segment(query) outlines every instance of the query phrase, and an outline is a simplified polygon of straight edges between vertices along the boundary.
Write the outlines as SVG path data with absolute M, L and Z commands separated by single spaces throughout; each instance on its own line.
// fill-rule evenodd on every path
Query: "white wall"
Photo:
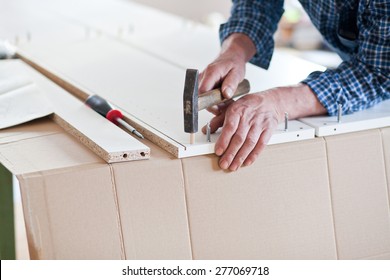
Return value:
M 154 7 L 158 9 L 162 10 L 188 18 L 195 21 L 204 22 L 209 14 L 217 12 L 224 16 L 225 20 L 229 17 L 232 4 L 231 0 L 128 0 L 131 1 L 136 2 Z

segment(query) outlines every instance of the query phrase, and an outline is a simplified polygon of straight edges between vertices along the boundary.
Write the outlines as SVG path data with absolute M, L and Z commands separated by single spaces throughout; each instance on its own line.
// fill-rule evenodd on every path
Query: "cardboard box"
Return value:
M 379 129 L 355 133 L 326 137 L 331 191 L 338 258 L 344 259 L 367 258 L 373 256 L 379 256 L 390 252 L 390 218 L 387 182 L 384 158 L 383 139 Z
M 331 203 L 329 189 L 325 143 L 322 138 L 302 142 L 268 146 L 259 159 L 251 166 L 234 173 L 221 171 L 218 167 L 217 157 L 213 156 L 184 159 L 183 162 L 189 219 L 193 249 L 193 258 L 198 259 L 336 259 L 336 247 L 334 238 Z
M 388 192 L 390 128 L 316 139 L 267 147 L 261 157 L 250 167 L 243 168 L 234 173 L 221 171 L 218 167 L 216 156 L 210 155 L 178 160 L 149 142 L 152 158 L 147 161 L 107 164 L 49 120 L 44 119 L 0 132 L 0 161 L 20 179 L 30 254 L 32 259 L 363 259 L 390 259 L 390 221 Z
M 146 165 L 140 162 L 134 165 L 121 164 L 115 165 L 107 164 L 48 119 L 35 122 L 9 129 L 0 132 L 0 161 L 17 176 L 20 182 L 30 254 L 31 259 L 187 259 L 191 258 L 188 226 L 185 204 L 180 161 L 167 158 L 165 154 L 156 149 L 153 161 L 145 161 Z

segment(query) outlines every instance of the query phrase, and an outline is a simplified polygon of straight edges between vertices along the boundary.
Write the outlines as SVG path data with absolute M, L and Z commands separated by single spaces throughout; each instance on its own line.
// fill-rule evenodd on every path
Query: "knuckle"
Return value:
M 258 144 L 257 142 L 257 146 L 261 149 L 264 148 L 267 144 L 268 143 L 264 140 L 266 139 L 259 139 Z
M 229 121 L 225 123 L 224 131 L 225 129 L 225 131 L 229 131 L 229 132 L 233 130 L 234 130 L 235 127 L 234 126 L 233 122 Z
M 235 155 L 235 153 L 231 152 L 227 152 L 224 156 L 225 159 L 229 162 L 230 162 L 234 159 Z
M 239 165 L 240 167 L 245 160 L 247 158 L 241 155 L 237 157 L 236 157 L 235 161 L 238 163 L 238 167 Z
M 241 134 L 236 134 L 234 138 L 235 142 L 239 143 L 243 143 L 245 141 L 245 137 Z
M 254 152 L 253 154 L 252 152 L 252 154 L 248 156 L 247 160 L 251 162 L 257 161 L 255 160 L 258 158 L 259 154 Z
M 254 137 L 251 137 L 251 136 L 247 138 L 246 141 L 248 145 L 252 147 L 256 145 L 258 141 L 258 138 Z

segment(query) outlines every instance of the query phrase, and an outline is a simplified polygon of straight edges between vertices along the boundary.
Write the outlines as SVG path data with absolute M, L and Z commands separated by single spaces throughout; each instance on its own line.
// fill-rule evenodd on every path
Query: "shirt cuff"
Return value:
M 264 34 L 264 32 L 260 32 L 256 22 L 245 21 L 237 20 L 230 20 L 230 21 L 220 26 L 220 39 L 221 43 L 229 36 L 233 33 L 242 33 L 248 36 L 253 42 L 256 47 L 256 53 L 249 62 L 264 69 L 268 69 L 272 56 L 274 47 L 274 43 L 272 35 Z
M 368 71 L 368 69 L 361 64 L 351 66 L 348 62 L 344 62 L 336 69 L 329 69 L 324 72 L 317 71 L 310 74 L 302 83 L 307 84 L 316 95 L 319 101 L 325 108 L 330 116 L 335 116 L 338 112 L 338 104 L 342 104 L 342 114 L 350 114 L 358 111 L 367 109 L 381 102 L 390 98 L 390 94 L 388 90 L 390 82 L 384 75 Z

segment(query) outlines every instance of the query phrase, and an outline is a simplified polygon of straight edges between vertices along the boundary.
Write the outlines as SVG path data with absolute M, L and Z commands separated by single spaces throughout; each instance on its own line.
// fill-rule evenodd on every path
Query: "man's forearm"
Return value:
M 326 109 L 322 105 L 319 101 L 316 96 L 310 88 L 310 87 L 304 84 L 299 84 L 294 86 L 282 87 L 274 88 L 262 93 L 272 100 L 276 110 L 278 116 L 278 121 L 281 122 L 284 120 L 284 113 L 287 112 L 290 119 L 295 119 L 308 116 L 323 115 L 327 113 Z
M 254 56 L 256 52 L 256 48 L 254 44 L 250 38 L 246 35 L 242 33 L 233 33 L 223 42 L 221 50 L 221 55 L 226 53 L 228 52 L 236 55 L 240 59 L 246 63 L 247 62 Z

